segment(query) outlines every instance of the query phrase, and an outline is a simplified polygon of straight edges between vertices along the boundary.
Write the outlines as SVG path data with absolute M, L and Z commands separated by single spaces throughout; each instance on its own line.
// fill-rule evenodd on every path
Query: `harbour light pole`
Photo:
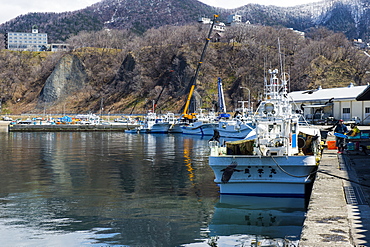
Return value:
M 250 89 L 249 88 L 240 86 L 241 89 L 247 89 L 248 91 L 249 96 L 248 101 L 248 111 L 252 111 L 250 107 L 251 102 L 250 101 Z

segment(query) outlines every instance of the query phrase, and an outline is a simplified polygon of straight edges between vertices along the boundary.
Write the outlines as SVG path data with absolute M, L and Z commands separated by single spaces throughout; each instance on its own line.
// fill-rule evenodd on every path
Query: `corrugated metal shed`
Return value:
M 347 87 L 337 88 L 321 89 L 321 88 L 313 90 L 300 91 L 292 92 L 288 94 L 295 102 L 305 102 L 326 101 L 334 98 L 333 101 L 354 100 L 367 89 L 370 92 L 369 85 L 361 86 L 353 86 L 351 85 Z

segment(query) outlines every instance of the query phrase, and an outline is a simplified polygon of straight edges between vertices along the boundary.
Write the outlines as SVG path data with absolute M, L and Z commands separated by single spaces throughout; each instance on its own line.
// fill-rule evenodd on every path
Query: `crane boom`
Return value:
M 212 31 L 215 23 L 218 16 L 217 14 L 214 14 L 211 26 L 204 46 L 202 52 L 200 59 L 197 66 L 195 74 L 192 78 L 190 84 L 191 85 L 189 93 L 182 115 L 182 117 L 189 120 L 197 118 L 196 117 L 194 113 L 190 114 L 189 115 L 189 110 L 190 102 L 194 92 L 196 84 L 196 80 L 201 66 L 202 65 L 206 50 L 207 50 L 208 45 L 211 38 Z

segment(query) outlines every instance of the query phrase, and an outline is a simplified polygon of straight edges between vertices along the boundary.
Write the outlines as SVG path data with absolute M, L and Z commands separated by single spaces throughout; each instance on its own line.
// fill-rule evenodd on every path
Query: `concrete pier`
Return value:
M 299 246 L 304 247 L 339 246 L 337 247 L 362 246 L 370 246 L 370 209 L 369 205 L 370 193 L 370 157 L 365 153 L 337 154 L 337 150 L 331 150 L 325 149 L 313 188 L 308 208 L 307 216 L 304 225 Z
M 139 125 L 129 124 L 88 124 L 84 125 L 80 124 L 64 124 L 50 125 L 28 124 L 17 124 L 13 125 L 8 125 L 8 131 L 11 132 L 60 132 L 83 131 L 123 131 L 134 128 Z

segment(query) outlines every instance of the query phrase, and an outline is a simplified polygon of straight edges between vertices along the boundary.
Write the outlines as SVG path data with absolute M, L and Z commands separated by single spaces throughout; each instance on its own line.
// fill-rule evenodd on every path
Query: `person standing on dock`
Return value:
M 345 143 L 346 145 L 345 138 L 340 136 L 346 134 L 348 132 L 348 128 L 347 127 L 344 123 L 342 119 L 340 119 L 334 130 L 334 133 L 337 133 L 341 135 L 336 135 L 336 145 L 338 149 L 338 153 L 342 153 L 344 151 Z

